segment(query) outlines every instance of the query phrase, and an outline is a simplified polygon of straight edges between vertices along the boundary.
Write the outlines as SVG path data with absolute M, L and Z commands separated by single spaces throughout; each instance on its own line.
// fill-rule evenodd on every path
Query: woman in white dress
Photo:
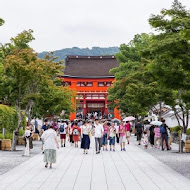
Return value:
M 52 168 L 52 163 L 56 163 L 56 145 L 59 150 L 59 145 L 58 143 L 56 131 L 53 128 L 53 126 L 50 126 L 49 129 L 44 132 L 41 137 L 44 141 L 44 162 L 46 163 L 45 166 L 47 169 L 48 165 L 49 164 L 50 164 L 50 168 Z
M 30 152 L 29 141 L 30 136 L 31 138 L 31 132 L 29 127 L 26 127 L 25 133 L 24 134 L 24 138 L 26 142 L 25 147 L 24 155 L 22 156 L 29 156 Z

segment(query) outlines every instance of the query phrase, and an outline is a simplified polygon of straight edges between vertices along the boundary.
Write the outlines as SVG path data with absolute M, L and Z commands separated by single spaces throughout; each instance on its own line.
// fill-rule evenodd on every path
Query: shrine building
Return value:
M 63 78 L 63 85 L 69 85 L 71 89 L 72 89 L 77 93 L 76 100 L 76 113 L 71 113 L 70 118 L 73 121 L 76 117 L 77 113 L 82 113 L 83 117 L 88 113 L 97 112 L 106 118 L 112 114 L 112 118 L 116 118 L 120 119 L 119 110 L 115 108 L 113 110 L 108 107 L 109 103 L 107 99 L 108 93 L 108 88 L 111 87 L 114 80 L 114 75 L 109 73 L 110 69 L 114 68 L 119 66 L 119 64 L 114 56 L 78 56 L 68 55 L 65 61 L 65 65 L 64 76 L 60 76 Z

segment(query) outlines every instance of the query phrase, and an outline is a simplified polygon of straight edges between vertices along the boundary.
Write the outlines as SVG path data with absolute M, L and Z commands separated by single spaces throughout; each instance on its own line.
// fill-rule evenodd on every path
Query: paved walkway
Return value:
M 44 155 L 39 154 L 26 161 L 5 174 L 0 176 L 0 189 L 3 190 L 21 190 L 19 189 L 28 190 L 38 190 L 36 189 L 44 190 L 80 190 L 78 189 L 87 190 L 125 190 L 123 189 L 132 190 L 139 190 L 143 189 L 148 190 L 156 190 L 160 189 L 175 190 L 175 189 L 186 190 L 190 190 L 190 181 L 161 162 L 141 149 L 131 144 L 126 147 L 128 148 L 126 152 L 120 152 L 118 145 L 116 148 L 116 152 L 104 152 L 98 155 L 95 154 L 94 148 L 91 148 L 88 155 L 83 155 L 83 151 L 80 149 L 75 149 L 69 145 L 65 148 L 61 148 L 58 152 L 57 162 L 53 167 L 53 169 L 46 169 L 42 160 Z

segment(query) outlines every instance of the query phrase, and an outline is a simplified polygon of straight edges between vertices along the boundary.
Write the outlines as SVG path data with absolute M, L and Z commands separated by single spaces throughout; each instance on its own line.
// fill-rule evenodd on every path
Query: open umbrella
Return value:
M 152 121 L 150 124 L 154 125 L 159 126 L 163 123 L 159 121 Z
M 126 117 L 126 118 L 122 120 L 125 121 L 132 121 L 136 119 L 132 116 L 128 116 L 130 117 Z
M 120 120 L 116 118 L 115 118 L 111 120 L 113 121 L 111 122 L 116 123 L 120 123 Z

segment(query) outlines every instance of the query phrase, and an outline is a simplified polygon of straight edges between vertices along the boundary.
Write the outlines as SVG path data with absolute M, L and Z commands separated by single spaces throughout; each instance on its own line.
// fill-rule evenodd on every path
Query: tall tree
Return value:
M 140 35 L 136 35 L 132 41 L 128 45 L 122 44 L 120 47 L 120 52 L 116 54 L 116 58 L 120 64 L 120 66 L 109 71 L 114 74 L 116 79 L 113 87 L 109 89 L 109 99 L 112 103 L 113 106 L 117 106 L 124 112 L 128 114 L 143 116 L 141 115 L 147 115 L 147 113 L 159 100 L 160 86 L 156 83 L 153 75 L 148 70 L 147 61 L 142 58 L 141 51 L 149 46 L 151 36 L 147 34 L 142 34 Z
M 43 86 L 42 90 L 39 97 L 35 103 L 35 104 L 32 111 L 32 117 L 44 118 L 47 116 L 52 116 L 52 117 L 56 116 L 60 116 L 61 112 L 64 110 L 67 115 L 68 115 L 73 111 L 72 98 L 74 98 L 74 94 L 72 90 L 68 89 L 68 87 L 57 86 L 48 84 L 48 86 Z
M 183 127 L 182 129 L 185 134 L 188 126 L 190 105 L 190 82 L 190 43 L 189 44 L 190 36 L 190 11 L 185 8 L 179 1 L 175 0 L 172 5 L 171 9 L 163 9 L 159 15 L 152 15 L 149 21 L 150 25 L 159 33 L 152 36 L 151 43 L 148 51 L 144 55 L 148 60 L 151 56 L 151 61 L 149 67 L 151 71 L 160 85 L 172 91 L 175 98 L 173 101 L 168 101 L 175 113 L 177 120 L 181 122 Z
M 2 61 L 4 67 L 3 72 L 4 81 L 2 86 L 5 93 L 3 95 L 2 101 L 11 103 L 11 105 L 15 106 L 17 111 L 18 117 L 18 123 L 13 140 L 13 144 L 12 149 L 15 150 L 16 148 L 16 141 L 20 126 L 25 115 L 27 115 L 29 122 L 32 115 L 32 111 L 35 104 L 39 102 L 39 100 L 42 96 L 44 88 L 45 87 L 51 91 L 52 87 L 55 92 L 57 92 L 56 95 L 59 93 L 62 97 L 65 97 L 65 106 L 69 111 L 71 104 L 71 100 L 68 98 L 68 89 L 66 90 L 58 91 L 58 87 L 55 86 L 54 81 L 57 75 L 62 74 L 63 66 L 61 65 L 62 61 L 56 62 L 54 57 L 51 55 L 46 56 L 44 59 L 39 59 L 36 54 L 34 50 L 30 48 L 29 43 L 34 39 L 32 35 L 33 30 L 29 30 L 21 33 L 14 38 L 11 38 L 11 43 L 5 45 L 1 48 L 4 54 Z M 58 105 L 54 107 L 58 113 L 59 102 L 63 106 L 62 101 L 64 100 L 56 98 L 54 103 Z M 54 100 L 51 96 L 49 101 Z M 66 101 L 68 101 L 66 105 Z

